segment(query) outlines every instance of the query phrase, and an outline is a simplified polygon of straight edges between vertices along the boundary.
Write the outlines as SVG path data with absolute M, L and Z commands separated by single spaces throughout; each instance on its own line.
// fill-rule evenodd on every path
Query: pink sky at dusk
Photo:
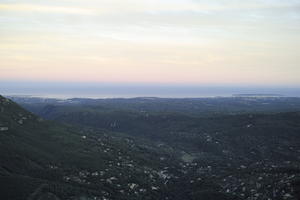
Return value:
M 240 2 L 232 0 L 216 1 L 170 0 L 162 1 L 132 0 L 126 1 L 114 0 L 110 1 L 100 0 L 93 0 L 88 4 L 82 0 L 70 1 L 66 0 L 37 2 L 32 0 L 25 3 L 21 1 L 1 1 L 0 9 L 0 81 L 18 80 L 27 81 L 103 82 L 152 83 L 230 84 L 291 85 L 300 85 L 300 59 L 298 55 L 300 51 L 300 3 L 296 1 L 262 1 L 257 0 Z

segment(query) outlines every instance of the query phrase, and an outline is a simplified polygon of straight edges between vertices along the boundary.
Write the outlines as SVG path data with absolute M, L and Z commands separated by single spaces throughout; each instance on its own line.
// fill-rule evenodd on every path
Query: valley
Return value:
M 300 99 L 283 97 L 243 97 L 221 98 L 179 99 L 144 98 L 122 99 L 70 99 L 66 100 L 23 97 L 8 97 L 12 100 L 1 97 L 0 112 L 0 169 L 1 199 L 145 199 L 194 200 L 198 199 L 229 200 L 237 199 L 258 200 L 270 199 L 275 200 L 299 200 L 300 169 Z

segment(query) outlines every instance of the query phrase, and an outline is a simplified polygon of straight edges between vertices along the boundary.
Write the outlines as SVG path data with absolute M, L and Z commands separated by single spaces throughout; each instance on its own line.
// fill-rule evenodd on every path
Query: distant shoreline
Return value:
M 135 95 L 65 95 L 55 94 L 40 95 L 36 95 L 8 94 L 1 94 L 4 96 L 10 98 L 10 97 L 17 98 L 30 98 L 51 99 L 65 100 L 72 99 L 136 99 L 169 99 L 186 99 L 217 98 L 300 98 L 299 96 L 289 96 L 278 94 L 242 94 L 220 95 L 205 95 L 199 96 L 201 95 L 195 96 L 197 95 L 191 96 L 186 96 L 164 95 L 156 95 L 158 96 L 153 95 L 149 96 L 145 95 L 139 95 L 141 96 Z
M 236 97 L 285 97 L 285 95 L 279 94 L 263 94 L 259 93 L 257 94 L 253 93 L 255 94 L 234 94 L 231 96 Z

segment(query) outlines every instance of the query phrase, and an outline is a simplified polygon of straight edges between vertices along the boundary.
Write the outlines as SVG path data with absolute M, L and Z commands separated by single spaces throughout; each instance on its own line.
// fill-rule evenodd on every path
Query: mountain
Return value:
M 96 134 L 88 130 L 84 132 L 76 130 L 68 126 L 63 126 L 49 121 L 45 121 L 22 108 L 10 100 L 0 97 L 0 168 L 0 199 L 93 199 L 137 199 L 145 196 L 149 199 L 155 199 L 161 192 L 160 186 L 162 181 L 159 175 L 160 169 L 166 167 L 167 160 L 169 165 L 176 161 L 170 160 L 169 155 L 162 150 L 151 148 L 142 143 L 137 144 L 134 140 L 129 137 L 121 137 L 115 136 L 106 132 L 98 132 Z M 166 162 L 163 162 L 158 158 L 165 157 Z M 150 175 L 152 180 L 148 180 Z
M 33 104 L 30 99 L 20 101 L 24 107 L 47 119 L 80 127 L 112 131 L 126 134 L 136 138 L 140 138 L 162 143 L 172 146 L 178 150 L 187 151 L 192 153 L 199 152 L 208 154 L 212 157 L 219 157 L 222 162 L 227 159 L 228 155 L 221 152 L 235 152 L 230 154 L 233 160 L 237 160 L 247 162 L 259 161 L 263 159 L 268 159 L 274 162 L 282 162 L 288 160 L 297 160 L 299 156 L 297 151 L 288 152 L 290 148 L 300 150 L 297 146 L 299 146 L 300 116 L 300 98 L 285 98 L 241 99 L 232 98 L 218 99 L 212 98 L 211 102 L 207 99 L 181 99 L 181 104 L 178 99 L 165 99 L 153 98 L 149 99 L 141 98 L 133 99 L 108 99 L 104 100 L 82 99 L 74 99 L 62 101 L 46 100 L 37 102 L 36 98 Z M 230 111 L 226 111 L 222 108 L 224 103 L 236 108 Z M 201 107 L 199 112 L 191 110 L 196 106 Z M 263 105 L 269 105 L 269 110 L 259 108 Z M 250 153 L 249 149 L 254 149 L 256 153 Z M 252 108 L 252 112 L 246 111 L 248 107 Z M 209 107 L 209 110 L 205 110 L 204 106 Z M 293 112 L 289 110 L 293 107 Z M 281 109 L 280 113 L 277 109 Z
M 48 117 L 55 117 L 56 113 L 60 114 L 66 109 L 72 110 L 85 108 L 86 109 L 93 109 L 98 108 L 98 110 L 107 111 L 121 111 L 121 110 L 138 112 L 177 113 L 183 113 L 189 115 L 195 115 L 199 116 L 217 114 L 228 114 L 232 115 L 236 114 L 259 113 L 267 113 L 290 112 L 300 111 L 300 98 L 294 97 L 277 97 L 251 96 L 231 97 L 203 98 L 182 98 L 184 99 L 176 98 L 136 98 L 94 99 L 77 98 L 69 99 L 40 98 L 34 97 L 30 97 L 10 96 L 10 98 L 21 105 L 25 108 L 43 116 L 48 114 L 43 112 L 49 112 L 53 115 Z M 47 110 L 43 110 L 46 104 L 49 106 Z M 57 108 L 55 112 L 50 109 Z
M 21 105 L 41 116 L 28 112 L 10 100 L 0 97 L 0 199 L 155 199 L 190 200 L 203 199 L 207 200 L 246 199 L 297 200 L 300 186 L 300 112 L 290 110 L 300 100 L 296 99 L 289 100 L 290 106 L 282 105 L 283 99 L 275 99 L 253 100 L 245 99 L 233 100 L 225 99 L 198 101 L 194 99 L 180 100 L 151 98 L 98 100 L 78 99 L 67 100 L 39 99 L 23 99 Z M 233 112 L 220 109 L 224 101 L 231 105 Z M 262 102 L 272 104 L 268 111 L 259 108 Z M 243 105 L 257 108 L 255 112 L 243 111 Z M 196 112 L 191 108 L 198 105 L 202 111 Z

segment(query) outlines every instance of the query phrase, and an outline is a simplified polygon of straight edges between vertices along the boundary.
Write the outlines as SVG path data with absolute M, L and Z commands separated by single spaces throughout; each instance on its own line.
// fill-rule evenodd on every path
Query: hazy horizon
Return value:
M 182 84 L 160 84 L 142 83 L 138 84 L 134 83 L 98 83 L 54 82 L 2 82 L 0 84 L 0 94 L 3 95 L 34 96 L 39 97 L 64 98 L 72 98 L 76 97 L 89 98 L 122 98 L 145 97 L 185 98 L 210 97 L 223 96 L 227 97 L 238 94 L 255 94 L 278 95 L 290 97 L 300 97 L 300 87 L 276 86 L 278 87 L 266 86 L 248 86 L 244 85 L 240 86 L 234 85 L 228 85 Z

